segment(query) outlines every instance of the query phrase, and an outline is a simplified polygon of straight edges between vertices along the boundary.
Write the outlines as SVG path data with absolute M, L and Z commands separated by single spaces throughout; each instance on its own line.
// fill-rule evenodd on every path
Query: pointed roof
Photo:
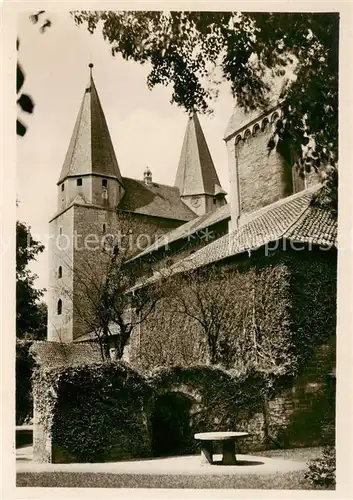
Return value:
M 122 183 L 121 175 L 105 118 L 99 98 L 93 79 L 91 70 L 88 86 L 85 91 L 68 149 L 61 172 L 58 183 L 62 182 L 66 177 L 89 174 L 94 174 L 117 178 Z
M 198 117 L 194 112 L 193 115 L 189 118 L 183 144 L 178 168 L 175 181 L 175 186 L 179 188 L 180 196 L 191 195 L 207 194 L 214 195 L 220 193 L 221 185 L 204 135 Z

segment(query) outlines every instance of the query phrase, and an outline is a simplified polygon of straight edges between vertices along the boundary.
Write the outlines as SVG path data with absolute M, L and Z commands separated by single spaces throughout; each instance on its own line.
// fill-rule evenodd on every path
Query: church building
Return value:
M 120 216 L 126 213 L 129 217 L 130 230 L 156 238 L 199 218 L 215 213 L 226 205 L 226 192 L 222 189 L 206 140 L 196 113 L 189 117 L 182 148 L 174 186 L 159 184 L 153 179 L 151 170 L 146 167 L 140 180 L 122 176 L 113 146 L 108 127 L 92 75 L 92 64 L 90 64 L 90 75 L 65 158 L 57 184 L 57 212 L 50 220 L 48 326 L 48 340 L 54 341 L 69 342 L 80 340 L 88 331 L 74 306 L 80 299 L 79 291 L 82 286 L 77 271 L 83 263 L 89 263 L 90 268 L 97 267 L 96 272 L 100 271 L 96 252 L 86 248 L 85 241 L 93 244 L 94 235 L 101 239 L 105 234 L 113 234 L 119 231 Z
M 208 407 L 192 374 L 201 367 L 219 368 L 241 373 L 256 365 L 258 371 L 276 376 L 295 374 L 295 380 L 285 387 L 279 386 L 275 397 L 268 401 L 266 412 L 263 408 L 245 417 L 242 425 L 253 433 L 253 450 L 268 446 L 267 425 L 272 440 L 282 446 L 317 446 L 322 444 L 322 422 L 330 420 L 334 407 L 334 387 L 331 383 L 335 368 L 336 342 L 337 220 L 329 211 L 313 202 L 321 186 L 321 174 L 314 171 L 303 176 L 283 159 L 275 149 L 269 150 L 268 143 L 282 114 L 279 100 L 274 99 L 267 109 L 245 113 L 236 107 L 225 131 L 224 140 L 227 151 L 230 183 L 229 202 L 221 185 L 196 112 L 189 117 L 173 187 L 156 183 L 151 169 L 145 166 L 141 180 L 125 177 L 118 164 L 98 94 L 91 73 L 58 182 L 58 211 L 51 219 L 50 274 L 48 318 L 48 349 L 53 348 L 56 363 L 68 363 L 67 358 L 55 349 L 55 342 L 71 343 L 61 351 L 71 352 L 71 361 L 101 362 L 101 352 L 92 338 L 88 323 L 83 321 L 74 304 L 86 305 L 82 300 L 82 267 L 87 266 L 91 280 L 102 277 L 101 263 L 102 247 L 98 245 L 95 252 L 87 249 L 82 242 L 120 231 L 123 218 L 127 215 L 132 232 L 153 236 L 153 242 L 141 251 L 134 247 L 127 261 L 129 265 L 148 269 L 149 273 L 128 290 L 134 292 L 161 280 L 164 270 L 168 271 L 168 278 L 176 281 L 175 295 L 193 289 L 186 297 L 186 305 L 200 304 L 201 313 L 224 306 L 226 321 L 214 343 L 213 357 L 205 328 L 196 313 L 187 316 L 175 306 L 173 293 L 164 294 L 146 320 L 134 326 L 122 357 L 142 373 L 156 369 L 175 369 L 170 379 L 172 396 L 177 391 L 194 394 L 192 417 L 199 415 L 200 405 L 204 405 L 201 422 L 211 417 L 220 400 Z M 196 287 L 208 293 L 197 302 L 192 292 Z M 208 420 L 210 428 L 232 425 L 218 420 Z M 235 405 L 229 413 L 234 416 L 239 408 Z M 232 393 L 228 390 L 229 401 L 234 402 Z M 179 386 L 173 379 L 181 376 Z M 210 382 L 203 392 L 213 388 Z
M 311 172 L 303 177 L 274 150 L 269 151 L 267 144 L 282 113 L 277 99 L 267 109 L 246 113 L 236 107 L 225 132 L 224 139 L 228 154 L 230 184 L 229 203 L 220 182 L 196 112 L 189 116 L 173 187 L 156 183 L 149 167 L 145 167 L 142 179 L 135 179 L 123 176 L 116 157 L 103 111 L 94 82 L 90 64 L 90 75 L 58 182 L 58 211 L 50 221 L 50 274 L 48 316 L 48 340 L 63 342 L 79 342 L 91 339 L 89 325 L 80 316 L 75 304 L 82 304 L 82 267 L 87 266 L 91 280 L 103 274 L 99 258 L 102 248 L 98 245 L 94 253 L 82 241 L 103 238 L 105 234 L 119 233 L 122 215 L 129 217 L 130 230 L 138 234 L 151 235 L 154 243 L 141 251 L 134 247 L 129 258 L 130 264 L 147 264 L 152 272 L 148 282 L 158 280 L 158 269 L 165 266 L 173 273 L 194 269 L 247 255 L 272 242 L 287 241 L 336 249 L 337 223 L 328 212 L 312 205 L 312 200 L 320 186 L 320 174 Z

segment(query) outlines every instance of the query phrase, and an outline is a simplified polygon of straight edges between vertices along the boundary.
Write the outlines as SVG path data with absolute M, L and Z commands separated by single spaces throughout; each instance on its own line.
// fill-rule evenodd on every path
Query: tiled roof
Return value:
M 297 221 L 286 233 L 285 237 L 295 241 L 309 243 L 326 246 L 337 246 L 337 220 L 332 216 L 330 212 L 316 206 L 309 206 L 305 213 Z
M 178 168 L 176 175 L 175 184 L 179 189 L 181 195 L 191 195 L 208 194 L 212 195 L 216 194 L 216 190 L 220 193 L 221 188 L 220 183 L 208 146 L 199 121 L 197 114 L 195 113 L 189 118 L 185 134 Z
M 94 82 L 91 75 L 89 84 L 85 92 L 64 162 L 58 183 L 62 182 L 67 176 L 74 175 L 94 174 L 115 177 L 121 182 L 121 175 L 105 118 Z
M 139 180 L 123 177 L 122 181 L 125 188 L 125 193 L 121 201 L 118 206 L 118 209 L 139 214 L 185 221 L 189 221 L 196 218 L 196 214 L 185 204 L 181 201 L 179 191 L 177 187 L 154 183 L 147 185 L 143 180 Z
M 328 247 L 337 246 L 337 221 L 328 210 L 311 205 L 313 195 L 320 186 L 315 186 L 270 205 L 252 214 L 250 218 L 241 221 L 238 229 L 208 244 L 186 258 L 174 264 L 168 269 L 161 272 L 167 276 L 175 273 L 187 271 L 248 251 L 253 251 L 269 243 L 282 239 L 290 240 L 294 242 L 310 243 Z M 159 279 L 162 277 L 158 272 L 148 280 L 141 286 Z
M 230 204 L 226 204 L 213 211 L 200 216 L 191 221 L 184 224 L 162 236 L 159 238 L 150 246 L 137 255 L 133 260 L 137 259 L 144 255 L 149 254 L 174 242 L 187 237 L 212 226 L 217 223 L 230 219 Z

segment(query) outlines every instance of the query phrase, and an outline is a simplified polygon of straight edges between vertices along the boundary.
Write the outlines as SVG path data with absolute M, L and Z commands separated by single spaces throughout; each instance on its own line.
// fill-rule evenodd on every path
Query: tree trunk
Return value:
M 103 336 L 102 343 L 103 351 L 104 361 L 108 361 L 110 360 L 109 341 L 109 334 L 108 327 L 106 324 L 103 329 Z

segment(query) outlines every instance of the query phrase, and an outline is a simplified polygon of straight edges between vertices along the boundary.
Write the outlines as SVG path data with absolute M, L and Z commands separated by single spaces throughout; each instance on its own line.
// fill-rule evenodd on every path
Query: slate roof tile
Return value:
M 196 112 L 189 119 L 185 134 L 179 163 L 176 175 L 175 184 L 179 189 L 181 195 L 191 195 L 208 194 L 213 195 L 226 193 L 222 189 L 206 140 Z
M 118 209 L 139 214 L 183 221 L 189 221 L 196 218 L 196 214 L 180 199 L 180 194 L 177 187 L 154 183 L 146 185 L 144 181 L 126 177 L 122 177 L 122 181 L 126 191 L 121 201 L 118 206 Z
M 117 178 L 121 183 L 121 175 L 106 121 L 95 85 L 92 76 L 91 76 L 82 101 L 68 149 L 61 172 L 58 183 L 62 182 L 67 176 L 73 175 L 93 174 L 110 176 Z
M 137 259 L 144 255 L 146 255 L 169 245 L 174 242 L 195 234 L 200 231 L 222 221 L 230 219 L 230 204 L 226 204 L 212 212 L 207 213 L 196 218 L 163 235 L 159 238 L 150 246 L 137 255 L 133 260 Z

